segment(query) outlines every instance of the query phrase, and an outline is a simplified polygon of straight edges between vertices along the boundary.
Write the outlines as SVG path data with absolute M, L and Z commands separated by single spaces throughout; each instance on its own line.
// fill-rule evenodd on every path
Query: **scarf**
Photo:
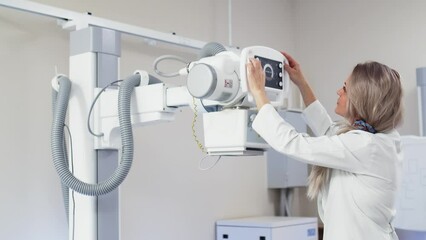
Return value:
M 353 124 L 354 127 L 359 130 L 367 131 L 374 134 L 377 133 L 376 129 L 365 121 L 366 120 L 361 119 L 360 120 L 356 120 Z

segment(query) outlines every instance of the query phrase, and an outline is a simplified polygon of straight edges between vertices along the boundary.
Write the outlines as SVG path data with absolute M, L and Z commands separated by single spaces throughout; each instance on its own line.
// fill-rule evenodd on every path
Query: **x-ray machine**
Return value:
M 211 155 L 260 155 L 269 146 L 251 128 L 250 124 L 255 115 L 255 104 L 249 93 L 246 78 L 245 64 L 248 58 L 258 58 L 262 63 L 266 76 L 266 87 L 268 96 L 277 107 L 285 107 L 289 91 L 289 78 L 283 67 L 286 60 L 282 54 L 270 48 L 255 46 L 240 50 L 225 48 L 219 44 L 209 43 L 111 21 L 86 14 L 82 14 L 29 1 L 17 0 L 0 0 L 0 6 L 16 9 L 58 19 L 64 29 L 71 29 L 70 42 L 69 77 L 58 75 L 52 81 L 54 105 L 54 117 L 52 131 L 52 153 L 54 164 L 64 186 L 64 194 L 69 215 L 70 239 L 119 239 L 119 195 L 117 187 L 125 178 L 130 168 L 133 150 L 132 126 L 173 120 L 176 109 L 187 106 L 196 107 L 203 114 L 206 152 Z M 119 89 L 100 89 L 119 79 L 119 69 L 121 50 L 121 33 L 196 49 L 200 49 L 204 52 L 200 59 L 189 64 L 178 73 L 187 77 L 187 87 L 172 87 L 157 80 L 144 71 L 136 71 L 127 79 L 121 83 Z M 65 156 L 67 151 L 64 142 L 64 128 L 67 109 L 69 116 L 68 128 L 74 140 L 72 167 Z M 87 131 L 87 123 L 92 126 L 95 133 Z M 93 111 L 92 121 L 87 121 L 88 113 Z M 68 194 L 72 195 L 74 201 L 68 201 Z M 96 108 L 92 103 L 99 97 Z

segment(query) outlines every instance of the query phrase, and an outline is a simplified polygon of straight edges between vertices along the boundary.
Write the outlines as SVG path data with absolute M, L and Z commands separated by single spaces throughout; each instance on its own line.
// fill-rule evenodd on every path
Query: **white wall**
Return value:
M 357 63 L 372 60 L 382 62 L 397 70 L 402 77 L 402 83 L 404 91 L 404 102 L 405 112 L 403 125 L 398 129 L 402 135 L 419 135 L 417 96 L 415 68 L 426 66 L 426 33 L 425 28 L 426 16 L 425 12 L 426 2 L 419 0 L 400 1 L 396 0 L 324 0 L 320 1 L 312 0 L 297 1 L 293 0 L 292 20 L 295 43 L 295 52 L 290 52 L 300 63 L 318 98 L 326 108 L 334 120 L 342 119 L 333 112 L 338 98 L 336 91 L 340 88 Z M 293 213 L 301 215 L 315 215 L 316 208 L 314 203 L 305 199 L 306 189 L 302 188 L 295 191 Z
M 0 239 L 67 239 L 67 228 L 59 182 L 50 157 L 50 127 L 51 119 L 50 82 L 56 65 L 60 72 L 68 73 L 68 33 L 55 25 L 55 21 L 47 18 L 0 8 L 0 77 L 2 84 L 0 107 L 2 114 L 0 122 L 0 142 L 2 156 L 0 162 Z M 214 224 L 217 219 L 273 214 L 277 196 L 266 188 L 266 167 L 263 157 L 225 158 L 212 170 L 205 172 L 198 170 L 198 162 L 202 155 L 193 140 L 191 131 L 192 111 L 184 108 L 175 122 L 135 129 L 135 158 L 133 168 L 121 188 L 121 222 L 122 239 L 214 239 Z M 85 1 L 67 1 L 41 0 L 37 2 L 81 12 L 90 11 L 96 16 L 166 32 L 175 32 L 179 35 L 205 41 L 218 41 L 226 44 L 228 40 L 227 19 L 227 1 L 203 0 L 174 1 L 170 0 L 144 1 L 109 1 L 107 5 L 103 0 Z M 242 47 L 256 44 L 294 51 L 294 43 L 291 23 L 293 6 L 287 1 L 234 1 L 233 6 L 233 44 Z M 152 72 L 152 60 L 161 55 L 171 53 L 194 58 L 193 52 L 160 44 L 156 47 L 151 47 L 140 39 L 124 37 L 123 44 L 121 76 L 125 76 L 137 69 L 145 69 Z M 178 79 L 176 84 L 182 84 L 184 80 Z M 176 80 L 167 80 L 170 84 Z
M 419 134 L 416 81 L 415 68 L 426 66 L 426 33 L 425 28 L 426 16 L 425 12 L 426 2 L 418 0 L 401 1 L 395 0 L 364 0 L 360 1 L 338 0 L 326 0 L 320 1 L 309 0 L 305 1 L 296 1 L 293 21 L 295 25 L 296 51 L 295 57 L 299 60 L 317 95 L 329 112 L 334 112 L 337 98 L 336 93 L 357 63 L 372 60 L 383 62 L 401 73 L 404 92 L 405 114 L 404 123 L 400 128 L 400 134 Z M 337 120 L 337 116 L 333 113 L 333 118 Z

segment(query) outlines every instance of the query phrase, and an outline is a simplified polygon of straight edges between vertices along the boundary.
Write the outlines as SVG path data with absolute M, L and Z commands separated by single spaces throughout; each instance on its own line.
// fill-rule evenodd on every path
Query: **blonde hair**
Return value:
M 347 112 L 346 119 L 338 124 L 339 128 L 338 134 L 342 134 L 355 129 L 352 124 L 356 120 L 362 119 L 376 129 L 377 133 L 389 131 L 401 124 L 403 112 L 402 103 L 402 89 L 400 79 L 398 72 L 381 63 L 375 62 L 368 62 L 356 65 L 351 74 L 350 79 L 347 83 Z M 316 197 L 330 178 L 330 169 L 318 166 L 313 166 L 309 177 L 308 197 L 312 199 Z

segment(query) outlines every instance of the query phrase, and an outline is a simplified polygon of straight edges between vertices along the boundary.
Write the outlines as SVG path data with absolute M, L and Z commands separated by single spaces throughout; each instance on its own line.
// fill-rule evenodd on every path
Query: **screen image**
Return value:
M 282 82 L 283 76 L 283 63 L 281 62 L 262 57 L 258 56 L 255 56 L 255 58 L 260 60 L 263 69 L 265 73 L 266 79 L 265 86 L 271 88 L 278 89 L 282 90 L 283 88 L 283 80 Z

